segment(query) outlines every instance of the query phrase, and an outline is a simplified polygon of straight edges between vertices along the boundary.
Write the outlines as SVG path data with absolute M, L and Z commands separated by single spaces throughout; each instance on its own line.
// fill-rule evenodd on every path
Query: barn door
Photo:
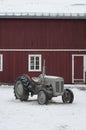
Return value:
M 72 82 L 75 83 L 84 83 L 84 61 L 83 63 L 84 58 L 83 57 L 85 56 L 80 55 L 82 56 L 73 56 L 72 61 L 73 59 L 72 64 L 73 62 L 72 67 L 73 70 L 72 71 L 72 79 L 73 77 Z

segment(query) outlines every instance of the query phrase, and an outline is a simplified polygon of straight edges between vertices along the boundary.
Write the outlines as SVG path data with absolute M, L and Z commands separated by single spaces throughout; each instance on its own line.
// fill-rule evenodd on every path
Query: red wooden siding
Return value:
M 61 19 L 62 20 L 54 19 L 55 20 L 47 19 L 0 19 L 0 48 L 11 48 L 13 49 L 18 48 L 22 49 L 21 48 L 25 49 L 23 48 L 35 49 L 46 48 L 50 49 L 54 48 L 61 49 L 82 49 L 86 48 L 86 20 L 77 20 L 69 19 L 71 20 L 65 19 L 67 20 Z
M 0 82 L 13 83 L 15 81 L 16 77 L 20 75 L 25 73 L 29 75 L 30 77 L 35 76 L 37 76 L 41 73 L 37 72 L 28 72 L 28 55 L 31 54 L 32 54 L 32 52 L 0 52 L 1 53 L 3 54 L 4 63 L 2 64 L 4 64 L 3 68 L 3 72 L 0 72 Z M 61 76 L 64 78 L 66 84 L 67 83 L 72 83 L 72 54 L 75 54 L 75 52 L 33 52 L 34 55 L 35 54 L 41 54 L 42 56 L 42 62 L 44 58 L 45 60 L 46 58 L 46 74 L 50 75 Z M 76 54 L 79 53 L 80 55 L 80 52 L 76 52 Z M 84 51 L 83 54 L 86 54 Z
M 67 20 L 61 19 L 34 19 L 0 19 L 0 54 L 3 54 L 3 70 L 0 74 L 0 82 L 8 82 L 13 83 L 16 77 L 24 73 L 25 73 L 31 76 L 30 77 L 39 75 L 41 73 L 35 72 L 28 72 L 28 55 L 31 54 L 41 54 L 42 56 L 42 62 L 44 58 L 45 60 L 46 58 L 46 73 L 49 75 L 63 76 L 65 83 L 72 83 L 72 54 L 86 54 L 86 52 L 81 51 L 83 52 L 77 51 L 79 52 L 68 51 L 70 52 L 63 51 L 63 52 L 58 50 L 53 52 L 53 49 L 86 49 L 86 20 L 82 20 L 76 19 L 78 20 L 69 19 L 71 20 L 65 19 Z M 1 49 L 52 49 L 52 52 L 41 51 L 39 52 L 33 52 L 17 51 L 1 51 Z

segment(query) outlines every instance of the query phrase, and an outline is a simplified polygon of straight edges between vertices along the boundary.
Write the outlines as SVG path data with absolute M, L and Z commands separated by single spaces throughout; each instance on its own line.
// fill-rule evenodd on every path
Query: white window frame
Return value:
M 0 72 L 3 71 L 3 56 L 4 55 L 0 54 Z
M 29 54 L 28 57 L 28 71 L 31 72 L 41 72 L 41 64 L 42 60 L 40 59 L 42 59 L 41 56 L 42 58 L 41 54 Z M 31 61 L 31 57 L 34 57 L 34 64 L 35 68 L 33 69 L 31 69 L 31 63 L 30 65 Z M 36 57 L 39 57 L 39 69 L 36 69 Z

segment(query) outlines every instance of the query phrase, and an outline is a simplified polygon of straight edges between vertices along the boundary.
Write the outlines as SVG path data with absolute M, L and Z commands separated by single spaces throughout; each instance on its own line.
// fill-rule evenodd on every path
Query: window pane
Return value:
M 34 66 L 30 66 L 30 69 L 33 70 L 34 70 Z
M 36 66 L 39 65 L 39 61 L 36 61 Z
M 29 71 L 41 71 L 41 55 L 29 55 Z
M 36 70 L 39 70 L 39 66 L 36 66 Z
M 32 55 L 31 57 L 31 61 L 34 61 L 34 57 Z
M 36 60 L 37 61 L 39 61 L 39 57 L 37 55 Z
M 33 70 L 34 70 L 34 57 L 32 55 L 30 58 L 30 69 Z
M 30 65 L 33 66 L 34 66 L 34 61 L 31 61 Z
M 37 66 L 35 66 L 37 71 L 38 69 L 39 71 L 39 58 L 40 57 L 36 56 L 36 60 L 35 63 L 36 61 L 35 65 Z

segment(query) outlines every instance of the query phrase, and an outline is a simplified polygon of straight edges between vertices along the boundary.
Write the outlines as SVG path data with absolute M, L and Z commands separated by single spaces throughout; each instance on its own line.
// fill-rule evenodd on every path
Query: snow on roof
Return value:
M 76 17 L 80 18 L 78 17 L 85 18 L 86 16 L 86 0 L 63 0 L 65 1 L 61 0 L 60 1 L 58 0 L 0 0 L 0 17 L 39 17 L 37 18 L 42 17 L 52 17 L 54 18 L 69 17 L 67 18 L 71 17 L 75 17 L 76 19 Z

